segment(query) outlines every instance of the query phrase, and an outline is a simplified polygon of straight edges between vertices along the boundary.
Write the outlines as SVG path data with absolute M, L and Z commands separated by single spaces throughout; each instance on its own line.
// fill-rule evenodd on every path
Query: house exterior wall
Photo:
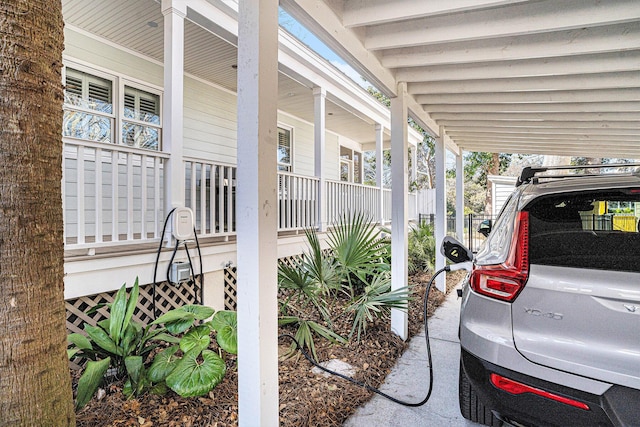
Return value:
M 118 217 L 123 218 L 130 214 L 126 195 L 130 186 L 134 194 L 140 195 L 145 180 L 147 206 L 154 206 L 156 194 L 164 193 L 161 177 L 158 188 L 154 188 L 153 169 L 142 171 L 143 158 L 137 153 L 130 167 L 122 155 L 117 158 L 116 179 L 118 191 L 112 192 L 114 166 L 110 150 L 119 146 L 108 144 L 96 143 L 80 152 L 73 141 L 67 140 L 64 166 L 65 174 L 64 191 L 66 208 L 71 208 L 65 215 L 65 232 L 67 237 L 75 237 L 79 234 L 76 208 L 84 199 L 85 235 L 96 234 L 96 218 L 103 216 L 102 227 L 106 230 L 111 229 L 111 196 L 117 194 Z M 237 97 L 235 93 L 196 78 L 185 76 L 184 87 L 184 158 L 230 165 L 237 164 Z M 66 28 L 65 65 L 91 73 L 110 75 L 161 93 L 163 82 L 162 64 L 72 28 Z M 137 276 L 142 284 L 153 282 L 156 252 L 151 249 L 126 253 L 91 255 L 68 255 L 65 264 L 65 298 L 70 299 L 117 289 L 124 282 L 131 284 Z M 314 139 L 313 124 L 287 113 L 278 112 L 278 124 L 292 130 L 293 154 L 293 173 L 314 177 Z M 220 242 L 203 248 L 204 269 L 206 274 L 205 299 L 211 306 L 219 303 L 223 280 L 220 272 L 228 265 L 236 263 L 235 242 Z M 325 175 L 327 180 L 339 180 L 339 157 L 341 140 L 347 140 L 327 130 Z M 278 256 L 289 256 L 305 248 L 304 235 L 278 239 Z M 101 182 L 103 204 L 102 213 L 97 212 L 94 186 L 99 178 Z M 170 253 L 162 252 L 157 280 L 164 280 L 164 274 Z M 142 230 L 142 216 L 135 205 L 132 228 Z M 165 218 L 152 218 L 146 217 L 146 230 L 153 230 Z M 127 234 L 126 223 L 123 219 L 118 228 L 118 233 Z M 96 168 L 100 157 L 104 159 L 99 175 Z M 187 255 L 179 253 L 175 261 L 185 261 Z M 131 180 L 126 179 L 127 167 L 133 172 Z M 80 198 L 79 191 L 85 192 Z

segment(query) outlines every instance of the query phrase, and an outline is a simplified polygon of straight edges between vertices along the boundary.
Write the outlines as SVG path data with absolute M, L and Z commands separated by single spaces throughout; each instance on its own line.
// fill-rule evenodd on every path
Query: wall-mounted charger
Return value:
M 192 239 L 194 235 L 193 231 L 194 229 L 194 215 L 192 210 L 187 207 L 177 207 L 173 213 L 172 220 L 172 234 L 177 240 L 182 241 Z

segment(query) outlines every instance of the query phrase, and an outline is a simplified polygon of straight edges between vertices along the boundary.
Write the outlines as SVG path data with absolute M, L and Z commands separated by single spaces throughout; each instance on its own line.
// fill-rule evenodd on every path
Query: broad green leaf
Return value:
M 124 332 L 123 337 L 121 344 L 121 348 L 123 349 L 123 355 L 128 355 L 132 353 L 136 346 L 137 342 L 141 335 L 132 324 L 129 324 Z
M 138 278 L 137 276 L 135 282 L 128 299 L 126 306 L 126 311 L 124 317 L 122 327 L 125 331 L 131 321 L 134 311 L 138 301 L 139 293 L 139 289 Z
M 110 313 L 110 318 L 111 320 L 108 333 L 117 346 L 120 342 L 122 337 L 121 335 L 124 328 L 124 319 L 127 307 L 127 301 L 126 284 L 123 284 L 117 293 L 111 306 Z
M 149 390 L 150 393 L 156 395 L 163 395 L 167 393 L 168 389 L 166 383 L 162 382 L 153 385 Z
M 72 349 L 67 349 L 67 355 L 69 360 L 73 358 L 80 350 L 79 348 L 74 348 Z
M 155 341 L 164 341 L 173 344 L 178 344 L 180 341 L 180 339 L 166 333 L 160 333 L 150 338 L 150 340 Z
M 159 383 L 163 382 L 176 366 L 177 362 L 180 358 L 175 355 L 179 348 L 178 346 L 171 346 L 156 355 L 151 366 L 148 370 L 147 375 L 151 382 L 155 383 Z
M 186 317 L 180 320 L 177 320 L 169 323 L 165 323 L 165 326 L 168 332 L 175 335 L 181 334 L 187 330 L 192 326 L 195 321 L 193 314 L 189 313 L 191 317 Z
M 186 305 L 179 308 L 178 310 L 182 310 L 186 312 L 193 313 L 197 320 L 204 320 L 209 318 L 214 315 L 215 311 L 213 308 L 207 306 L 197 305 Z
M 134 384 L 136 384 L 139 382 L 141 375 L 143 371 L 143 358 L 140 356 L 129 356 L 124 359 L 127 372 L 128 375 Z
M 99 361 L 88 361 L 84 372 L 78 382 L 78 388 L 76 404 L 76 409 L 79 409 L 85 406 L 91 399 L 93 395 L 102 381 L 104 375 L 109 367 L 111 359 L 107 358 Z
M 127 379 L 127 380 L 124 385 L 123 388 L 122 392 L 125 397 L 130 398 L 132 397 L 134 393 L 134 389 L 132 384 L 131 379 Z
M 108 305 L 110 305 L 106 303 L 99 303 L 92 307 L 84 313 L 88 314 L 86 315 L 91 315 L 98 311 L 99 309 Z
M 170 323 L 187 319 L 194 320 L 195 318 L 195 314 L 181 309 L 173 309 L 157 318 L 156 320 L 151 323 L 151 325 L 167 323 Z
M 203 360 L 199 360 L 200 352 L 194 349 L 184 355 L 178 363 L 176 367 L 166 379 L 166 384 L 174 391 L 181 396 L 186 397 L 202 396 L 207 393 L 223 380 L 226 370 L 225 361 L 214 352 L 209 350 L 203 350 L 201 356 Z
M 237 313 L 233 311 L 218 311 L 214 316 L 210 324 L 213 329 L 217 331 L 216 339 L 220 347 L 227 352 L 233 354 L 237 354 Z
M 207 348 L 211 342 L 210 337 L 210 328 L 204 325 L 202 325 L 197 327 L 190 330 L 180 341 L 180 348 L 185 354 L 193 349 L 201 351 Z
M 109 331 L 110 327 L 110 321 L 109 317 L 98 322 L 97 325 L 106 331 Z
M 106 332 L 106 331 L 99 327 L 95 327 L 87 324 L 85 324 L 84 329 L 92 340 L 101 348 L 110 353 L 116 355 L 120 355 L 121 352 L 113 341 Z
M 93 349 L 92 345 L 88 338 L 81 334 L 76 333 L 72 333 L 67 336 L 67 341 L 68 341 L 73 344 L 80 349 L 84 350 L 89 349 Z

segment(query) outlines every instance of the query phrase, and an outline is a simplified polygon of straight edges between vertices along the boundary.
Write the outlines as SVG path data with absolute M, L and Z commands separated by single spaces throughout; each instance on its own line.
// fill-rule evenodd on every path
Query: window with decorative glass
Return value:
M 128 86 L 125 86 L 124 95 L 124 111 L 122 123 L 122 143 L 128 146 L 158 150 L 161 132 L 160 121 L 160 96 L 146 91 Z
M 118 78 L 115 76 L 111 79 L 94 75 L 86 72 L 66 67 L 63 136 L 98 142 L 117 143 L 133 147 L 154 150 L 159 150 L 161 137 L 160 95 L 125 84 L 121 94 L 122 104 L 117 103 L 114 88 L 118 86 Z M 113 105 L 124 105 L 121 111 Z
M 82 139 L 98 142 L 113 142 L 113 130 L 115 118 L 113 104 L 113 82 L 108 79 L 95 76 L 76 70 L 67 68 L 64 96 L 63 136 Z

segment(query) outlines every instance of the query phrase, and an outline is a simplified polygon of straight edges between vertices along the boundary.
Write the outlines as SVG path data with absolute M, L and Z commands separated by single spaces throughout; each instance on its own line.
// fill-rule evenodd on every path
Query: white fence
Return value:
M 65 248 L 70 249 L 100 246 L 125 242 L 139 242 L 158 238 L 164 215 L 163 208 L 163 165 L 169 154 L 137 149 L 119 145 L 108 145 L 83 141 L 79 142 L 65 142 L 63 158 L 63 202 L 65 233 Z
M 65 143 L 64 155 L 63 194 L 66 249 L 90 248 L 115 244 L 148 242 L 159 239 L 164 219 L 163 172 L 168 154 L 123 146 L 71 141 Z M 326 181 L 326 202 L 323 207 L 319 207 L 319 182 L 318 178 L 279 172 L 278 177 L 278 231 L 293 231 L 316 227 L 319 221 L 320 209 L 326 209 L 327 219 L 331 224 L 348 212 L 362 212 L 374 221 L 379 221 L 382 207 L 383 222 L 388 223 L 391 219 L 391 190 L 384 189 L 381 198 L 379 188 L 364 185 L 335 181 Z M 236 166 L 188 158 L 184 161 L 185 179 L 185 205 L 194 211 L 198 237 L 233 236 L 236 231 Z M 435 213 L 434 190 L 423 190 L 409 195 L 409 220 L 416 220 L 419 214 Z

